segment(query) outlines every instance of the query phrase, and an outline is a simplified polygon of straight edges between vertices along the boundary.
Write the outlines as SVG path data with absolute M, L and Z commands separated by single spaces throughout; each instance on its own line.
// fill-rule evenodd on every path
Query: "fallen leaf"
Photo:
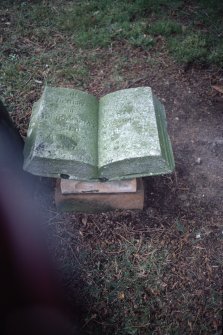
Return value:
M 125 296 L 124 292 L 122 291 L 118 293 L 118 299 L 120 300 L 124 300 Z
M 212 88 L 223 94 L 223 86 L 213 85 L 212 84 Z
M 188 327 L 189 325 L 191 332 L 193 328 L 192 325 L 192 324 L 189 320 L 188 323 Z
M 86 216 L 82 218 L 82 222 L 85 227 L 87 223 L 87 217 Z

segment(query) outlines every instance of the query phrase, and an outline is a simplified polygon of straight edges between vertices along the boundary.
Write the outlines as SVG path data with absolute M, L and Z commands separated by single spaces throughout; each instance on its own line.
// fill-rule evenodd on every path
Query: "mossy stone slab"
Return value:
M 170 140 L 167 131 L 166 117 L 164 107 L 155 96 L 150 87 L 140 87 L 136 88 L 127 89 L 108 94 L 100 99 L 99 110 L 99 173 L 102 178 L 113 179 L 122 179 L 169 173 L 173 171 L 174 167 L 174 159 Z
M 97 178 L 98 150 L 97 128 L 98 126 L 97 118 L 98 114 L 98 102 L 95 97 L 84 92 L 77 90 L 65 88 L 60 88 L 46 87 L 39 101 L 34 104 L 26 141 L 24 152 L 24 169 L 34 174 L 51 177 L 78 175 L 80 179 Z
M 130 88 L 105 95 L 98 101 L 93 95 L 74 89 L 46 87 L 39 101 L 34 104 L 33 110 L 24 151 L 24 169 L 36 175 L 85 181 L 93 181 L 120 180 L 170 173 L 174 170 L 174 161 L 171 144 L 167 131 L 166 119 L 164 107 L 154 95 L 150 87 Z

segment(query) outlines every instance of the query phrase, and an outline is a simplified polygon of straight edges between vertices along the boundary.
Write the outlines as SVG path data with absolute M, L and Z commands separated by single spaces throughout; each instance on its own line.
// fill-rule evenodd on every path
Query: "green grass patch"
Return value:
M 1 90 L 2 99 L 16 105 L 25 94 L 35 89 L 39 91 L 46 82 L 52 85 L 73 85 L 84 90 L 92 79 L 90 69 L 100 62 L 100 57 L 92 57 L 95 50 L 100 53 L 100 49 L 108 49 L 112 50 L 117 47 L 123 51 L 135 47 L 150 51 L 148 58 L 149 64 L 155 64 L 157 55 L 168 50 L 173 58 L 181 64 L 199 64 L 223 66 L 223 49 L 222 38 L 223 24 L 222 20 L 223 10 L 223 3 L 216 0 L 209 1 L 201 0 L 189 6 L 186 1 L 152 0 L 102 0 L 64 1 L 60 0 L 36 1 L 12 1 L 6 0 L 0 3 L 0 40 L 3 39 L 0 50 L 0 79 L 3 84 Z M 117 89 L 125 78 L 121 72 L 113 74 L 113 84 Z M 121 63 L 119 59 L 117 55 L 117 63 Z M 107 83 L 107 88 L 112 84 Z M 34 102 L 30 98 L 30 103 Z
M 165 284 L 163 287 L 163 277 L 166 267 L 168 253 L 163 250 L 156 249 L 150 243 L 146 243 L 140 248 L 141 241 L 133 240 L 125 241 L 121 244 L 121 250 L 117 243 L 106 249 L 107 254 L 102 254 L 100 249 L 95 249 L 86 253 L 82 254 L 83 259 L 79 261 L 88 264 L 88 268 L 83 270 L 83 279 L 85 282 L 85 293 L 89 298 L 88 304 L 94 307 L 89 310 L 89 314 L 86 318 L 85 322 L 90 323 L 91 333 L 94 333 L 93 328 L 92 316 L 100 323 L 101 318 L 106 326 L 106 334 L 123 335 L 127 335 L 139 334 L 139 329 L 149 329 L 150 322 L 156 322 L 153 317 L 154 312 L 158 310 L 162 304 L 160 296 L 161 292 L 165 290 Z M 96 323 L 95 332 L 99 325 Z
M 165 19 L 167 20 L 159 20 L 153 23 L 149 29 L 151 34 L 156 35 L 169 36 L 182 33 L 182 26 L 178 23 L 176 21 Z
M 170 20 L 165 21 L 160 21 L 153 25 L 150 32 L 150 20 L 148 20 L 148 16 L 153 13 L 157 13 L 162 7 L 168 8 L 168 1 L 147 1 L 143 0 L 129 1 L 107 1 L 99 0 L 90 2 L 84 1 L 77 4 L 73 4 L 67 9 L 60 13 L 57 24 L 59 29 L 72 35 L 75 42 L 78 46 L 87 48 L 98 47 L 106 47 L 116 40 L 123 39 L 138 47 L 150 47 L 155 45 L 153 35 L 165 33 L 165 35 L 180 32 L 180 25 Z M 173 3 L 182 3 L 178 1 Z
M 210 54 L 209 52 L 208 58 L 207 56 L 209 62 L 212 64 L 217 64 L 222 67 L 223 67 L 223 42 L 219 43 L 215 46 L 212 49 Z
M 198 33 L 193 33 L 189 34 L 184 36 L 185 37 L 175 38 L 170 40 L 170 48 L 172 52 L 176 58 L 179 62 L 187 64 L 194 63 L 205 63 L 208 59 L 208 49 L 207 42 L 205 38 L 205 37 Z
M 87 49 L 108 47 L 120 41 L 124 41 L 134 46 L 148 49 L 156 46 L 156 36 L 163 36 L 166 40 L 172 54 L 180 63 L 200 63 L 222 65 L 222 37 L 223 25 L 222 21 L 223 7 L 222 2 L 215 0 L 210 1 L 202 0 L 188 6 L 187 2 L 178 0 L 173 1 L 161 0 L 134 0 L 130 1 L 112 0 L 88 0 L 63 3 L 61 6 L 61 1 L 51 2 L 39 1 L 35 3 L 25 1 L 19 2 L 9 2 L 14 10 L 13 26 L 15 24 L 15 35 L 26 36 L 34 36 L 39 43 L 46 43 L 54 33 L 59 33 L 71 39 L 76 46 Z

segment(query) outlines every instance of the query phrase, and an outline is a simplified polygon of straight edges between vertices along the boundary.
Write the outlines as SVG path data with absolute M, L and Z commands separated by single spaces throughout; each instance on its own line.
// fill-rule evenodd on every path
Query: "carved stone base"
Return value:
M 61 181 L 62 180 L 58 179 L 55 192 L 55 199 L 56 205 L 59 211 L 72 211 L 77 212 L 92 213 L 103 212 L 116 209 L 143 209 L 144 199 L 144 193 L 143 182 L 141 178 L 137 180 L 137 187 L 136 192 L 129 192 L 123 193 L 123 190 L 121 193 L 117 191 L 114 193 L 78 193 L 62 194 L 61 187 Z

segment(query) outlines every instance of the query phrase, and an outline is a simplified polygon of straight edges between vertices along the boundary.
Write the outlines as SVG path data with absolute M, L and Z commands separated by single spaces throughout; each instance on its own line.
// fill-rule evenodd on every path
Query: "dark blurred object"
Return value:
M 22 152 L 24 143 L 18 132 L 13 125 L 8 113 L 1 101 L 0 102 L 0 167 L 3 168 L 4 166 L 18 171 L 22 171 L 23 157 Z
M 63 292 L 58 282 L 52 262 L 47 251 L 41 226 L 44 222 L 40 214 L 41 209 L 34 201 L 32 195 L 32 177 L 27 173 L 22 170 L 23 158 L 23 142 L 18 132 L 13 125 L 5 108 L 0 101 L 0 265 L 0 299 L 1 313 L 0 334 L 77 334 L 66 317 L 68 310 L 63 298 Z

